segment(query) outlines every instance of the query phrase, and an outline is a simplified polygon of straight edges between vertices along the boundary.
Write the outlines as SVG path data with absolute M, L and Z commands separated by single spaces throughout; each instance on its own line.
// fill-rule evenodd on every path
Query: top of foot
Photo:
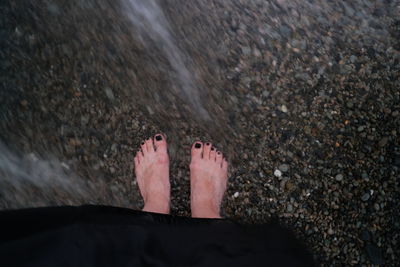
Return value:
M 216 150 L 210 142 L 204 143 L 198 141 L 193 144 L 191 151 L 190 176 L 191 186 L 191 201 L 192 217 L 211 218 L 220 218 L 220 206 L 226 189 L 228 174 L 228 163 L 221 152 Z

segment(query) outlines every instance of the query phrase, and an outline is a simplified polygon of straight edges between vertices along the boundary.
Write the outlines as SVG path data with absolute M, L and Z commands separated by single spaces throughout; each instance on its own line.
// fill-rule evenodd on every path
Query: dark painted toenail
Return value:
M 142 142 L 141 145 L 144 145 L 146 143 Z
M 216 148 L 212 147 L 211 150 L 214 151 L 215 149 Z
M 207 142 L 206 145 L 209 146 L 211 144 Z
M 157 135 L 156 138 L 157 141 L 161 141 L 162 140 L 162 136 L 161 135 Z
M 217 152 L 218 155 L 222 154 L 220 153 L 222 152 Z
M 195 145 L 195 149 L 196 147 L 197 149 L 201 147 L 201 144 L 200 143 L 196 143 Z

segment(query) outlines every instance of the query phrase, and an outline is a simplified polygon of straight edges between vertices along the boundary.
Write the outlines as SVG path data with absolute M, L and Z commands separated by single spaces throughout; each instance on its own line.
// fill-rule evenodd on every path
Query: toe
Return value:
M 220 151 L 217 151 L 216 156 L 216 163 L 220 164 L 218 165 L 222 167 L 222 163 L 223 155 Z
M 138 161 L 139 165 L 142 161 L 143 159 L 143 154 L 142 150 L 139 150 L 136 155 L 136 157 Z
M 203 143 L 199 141 L 196 141 L 192 146 L 191 154 L 192 160 L 195 159 L 201 159 L 202 157 Z
M 156 134 L 154 138 L 154 145 L 157 152 L 167 152 L 167 145 L 166 138 L 165 136 L 161 134 Z
M 211 147 L 210 156 L 210 160 L 212 161 L 216 161 L 216 156 L 217 152 L 215 147 Z
M 212 145 L 210 142 L 206 142 L 208 143 L 205 143 L 203 150 L 203 158 L 205 159 L 209 159 L 210 157 L 210 153 Z
M 147 146 L 145 142 L 146 141 L 142 141 L 140 148 L 141 147 L 142 156 L 146 154 L 147 152 Z
M 222 168 L 224 172 L 227 172 L 228 167 L 228 163 L 225 158 L 224 158 L 222 162 Z
M 154 148 L 153 141 L 151 137 L 147 138 L 149 139 L 146 139 L 145 143 L 147 148 L 147 152 L 154 152 Z
M 137 152 L 135 158 L 134 156 L 134 161 L 135 171 L 137 169 L 140 163 L 139 161 L 138 154 L 140 152 Z

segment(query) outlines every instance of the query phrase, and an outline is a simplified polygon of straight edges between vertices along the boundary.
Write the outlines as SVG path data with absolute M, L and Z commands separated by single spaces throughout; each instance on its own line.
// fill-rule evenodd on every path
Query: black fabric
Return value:
M 120 208 L 101 206 L 91 206 L 71 207 L 67 206 L 4 211 L 0 211 L 0 266 L 101 266 L 219 266 L 314 266 L 312 256 L 294 237 L 290 232 L 276 224 L 254 225 L 240 225 L 229 220 L 215 219 L 196 219 L 149 213 Z

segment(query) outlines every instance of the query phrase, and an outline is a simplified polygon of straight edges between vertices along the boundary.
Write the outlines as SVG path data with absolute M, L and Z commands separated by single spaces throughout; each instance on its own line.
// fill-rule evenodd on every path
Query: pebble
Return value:
M 276 169 L 274 172 L 274 175 L 277 177 L 281 177 L 282 176 L 282 172 L 280 170 Z
M 105 88 L 104 89 L 105 93 L 107 97 L 111 100 L 114 100 L 115 99 L 114 94 L 111 88 L 107 87 Z
M 341 174 L 337 174 L 335 177 L 336 180 L 338 181 L 342 181 L 343 179 L 343 175 Z
M 379 142 L 379 146 L 381 147 L 384 147 L 388 142 L 389 139 L 386 137 L 382 138 Z
M 361 198 L 363 202 L 364 201 L 365 202 L 369 200 L 370 196 L 370 194 L 369 193 L 365 193 Z
M 287 206 L 287 210 L 288 212 L 292 212 L 293 211 L 293 207 L 292 204 L 288 204 Z
M 277 168 L 282 172 L 287 172 L 289 169 L 290 168 L 288 164 L 282 164 Z
M 237 198 L 239 196 L 239 192 L 235 192 L 233 196 L 235 198 Z
M 282 105 L 281 107 L 281 111 L 285 113 L 289 112 L 288 111 L 288 107 L 287 109 L 286 105 Z
M 328 229 L 328 234 L 331 235 L 335 234 L 334 233 L 333 229 L 331 228 Z

